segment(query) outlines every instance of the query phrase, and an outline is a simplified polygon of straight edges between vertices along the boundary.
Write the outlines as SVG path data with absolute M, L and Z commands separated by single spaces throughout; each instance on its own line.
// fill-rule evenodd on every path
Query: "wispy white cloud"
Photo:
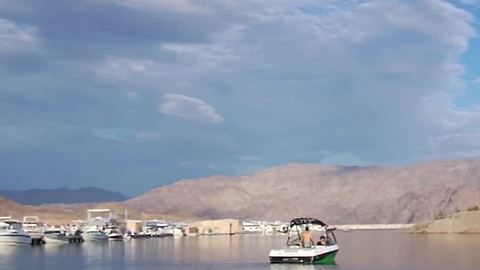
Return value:
M 156 139 L 160 137 L 160 133 L 158 131 L 148 130 L 137 131 L 136 136 L 137 138 L 143 140 L 147 140 Z
M 97 137 L 102 139 L 116 141 L 123 141 L 144 140 L 151 140 L 156 139 L 160 137 L 160 133 L 155 130 L 136 130 L 128 128 L 110 127 L 99 127 L 92 129 L 92 133 Z
M 0 52 L 8 52 L 29 49 L 33 48 L 37 42 L 37 32 L 35 28 L 31 26 L 21 26 L 9 20 L 0 18 Z
M 95 136 L 96 136 L 102 139 L 117 141 L 122 141 L 127 140 L 130 136 L 130 132 L 127 131 L 123 129 L 117 128 L 96 128 L 92 131 Z
M 211 67 L 216 66 L 222 64 L 227 61 L 231 61 L 239 59 L 234 55 L 232 51 L 226 48 L 220 46 L 199 44 L 182 44 L 168 43 L 161 46 L 162 49 L 168 51 L 175 53 L 179 59 L 190 61 L 194 61 L 203 66 L 203 67 L 207 66 Z
M 222 116 L 217 113 L 213 107 L 204 101 L 199 99 L 184 95 L 174 94 L 165 94 L 164 97 L 164 102 L 160 108 L 162 113 L 169 115 L 191 120 L 209 122 L 209 123 L 218 124 L 224 121 Z
M 428 144 L 429 150 L 434 153 L 434 157 L 448 157 L 453 155 L 463 157 L 469 157 L 478 156 L 480 153 L 480 133 L 455 133 L 453 134 L 443 135 L 436 137 L 431 138 Z
M 478 0 L 453 0 L 454 4 L 456 2 L 461 4 L 468 5 L 476 5 L 480 4 L 480 1 Z
M 170 10 L 178 12 L 187 13 L 208 13 L 209 11 L 208 5 L 205 5 L 197 1 L 187 0 L 176 0 L 172 1 L 166 0 L 167 1 L 161 0 L 163 1 L 153 0 L 119 0 L 113 2 L 133 8 L 142 9 L 152 10 L 150 9 L 166 10 Z
M 107 57 L 99 64 L 94 67 L 93 70 L 102 76 L 111 79 L 127 80 L 130 79 L 137 78 L 137 76 L 147 74 L 152 68 L 155 64 L 154 60 L 146 59 L 134 59 L 118 57 Z

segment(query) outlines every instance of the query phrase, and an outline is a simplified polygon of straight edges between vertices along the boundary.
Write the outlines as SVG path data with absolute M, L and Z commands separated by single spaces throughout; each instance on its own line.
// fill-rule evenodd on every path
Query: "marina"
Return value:
M 143 220 L 119 219 L 115 211 L 108 209 L 87 209 L 86 220 L 76 220 L 66 224 L 45 224 L 36 216 L 25 216 L 20 221 L 9 216 L 0 217 L 0 244 L 17 245 L 31 244 L 35 246 L 47 244 L 73 244 L 82 243 L 86 241 L 90 242 L 117 241 L 146 238 L 162 238 L 169 237 L 176 238 L 185 237 L 225 235 L 240 235 L 259 234 L 263 235 L 276 234 L 285 235 L 297 229 L 291 227 L 288 222 L 276 221 L 255 221 L 249 220 L 245 221 L 234 219 L 204 220 L 187 222 L 181 221 L 168 221 L 161 219 Z M 361 225 L 334 225 L 338 230 L 346 232 L 353 230 L 404 230 L 410 228 L 412 224 L 366 224 Z M 322 228 L 312 227 L 313 230 L 322 230 Z

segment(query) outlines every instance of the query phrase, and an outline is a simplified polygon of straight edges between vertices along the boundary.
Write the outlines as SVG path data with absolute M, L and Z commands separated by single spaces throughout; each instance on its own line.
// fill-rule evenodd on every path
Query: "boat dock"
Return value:
M 46 243 L 44 239 L 43 235 L 32 235 L 31 238 L 31 245 L 42 245 Z
M 74 236 L 69 236 L 69 243 L 79 243 L 84 242 L 84 240 L 82 236 L 78 235 L 72 235 Z
M 415 225 L 413 224 L 345 224 L 341 225 L 332 225 L 335 227 L 339 230 L 347 231 L 354 230 L 402 230 L 411 228 Z
M 33 234 L 35 235 L 31 235 L 31 245 L 35 245 L 34 246 L 46 244 L 46 241 L 43 235 L 39 234 Z M 84 242 L 84 240 L 82 236 L 78 235 L 70 235 L 72 236 L 68 236 L 69 240 L 69 243 L 80 243 Z

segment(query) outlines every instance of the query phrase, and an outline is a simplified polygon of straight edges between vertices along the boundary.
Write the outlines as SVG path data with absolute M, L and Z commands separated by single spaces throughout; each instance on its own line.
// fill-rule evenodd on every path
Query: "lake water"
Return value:
M 189 237 L 179 239 L 165 238 L 128 240 L 121 242 L 89 243 L 62 245 L 26 246 L 22 247 L 0 246 L 0 270 L 7 270 L 43 270 L 78 270 L 82 269 L 101 270 L 200 269 L 231 269 L 312 270 L 316 269 L 329 270 L 349 270 L 378 269 L 407 270 L 426 269 L 439 270 L 462 269 L 469 270 L 480 269 L 480 235 L 415 235 L 391 231 L 356 231 L 347 233 L 337 232 L 340 249 L 336 260 L 337 264 L 332 266 L 292 265 L 270 265 L 268 261 L 268 253 L 271 248 L 283 247 L 286 239 L 284 235 L 249 235 Z

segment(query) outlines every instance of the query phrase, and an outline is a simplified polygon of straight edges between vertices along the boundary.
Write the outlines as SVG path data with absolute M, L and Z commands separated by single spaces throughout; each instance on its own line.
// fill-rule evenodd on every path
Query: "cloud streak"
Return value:
M 6 53 L 24 50 L 33 48 L 36 44 L 37 40 L 36 29 L 31 26 L 20 26 L 13 22 L 9 20 L 0 18 L 0 53 Z
M 213 107 L 204 101 L 199 99 L 184 95 L 174 94 L 165 94 L 164 97 L 164 103 L 160 107 L 161 112 L 166 115 L 174 116 L 190 120 L 205 122 L 216 124 L 222 123 L 224 120 L 222 116 L 217 113 Z

